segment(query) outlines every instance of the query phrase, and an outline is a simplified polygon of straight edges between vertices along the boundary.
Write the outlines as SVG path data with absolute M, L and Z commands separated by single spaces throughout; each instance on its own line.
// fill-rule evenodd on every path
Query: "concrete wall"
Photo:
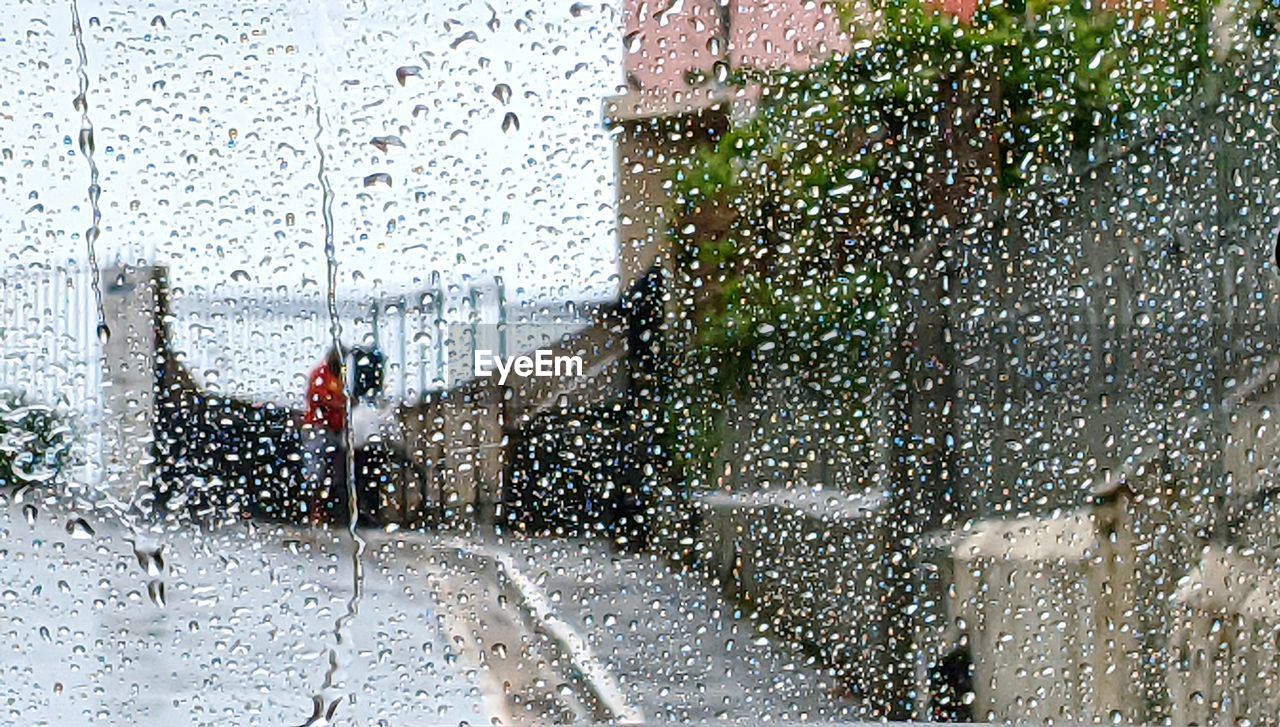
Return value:
M 1167 659 L 1170 724 L 1179 726 L 1215 724 L 1274 724 L 1280 709 L 1280 693 L 1274 687 L 1280 675 L 1280 661 L 1277 657 L 1277 636 L 1280 632 L 1280 581 L 1272 561 L 1214 546 L 1206 548 L 1199 564 L 1182 582 L 1174 597 L 1176 619 L 1171 621 Z
M 922 579 L 955 573 L 948 583 L 925 583 L 900 603 L 942 623 L 962 620 L 985 691 L 977 697 L 980 714 L 1013 720 L 1156 720 L 1176 709 L 1163 666 L 1175 617 L 1167 604 L 1177 581 L 1197 565 L 1200 543 L 1235 538 L 1274 553 L 1273 518 L 1228 528 L 1239 509 L 1276 508 L 1253 499 L 1269 490 L 1280 465 L 1273 419 L 1278 404 L 1267 391 L 1280 375 L 1275 352 L 1280 285 L 1271 264 L 1280 216 L 1280 153 L 1255 95 L 1244 89 L 1204 105 L 1194 98 L 1135 133 L 1051 171 L 1009 200 L 999 200 L 939 243 L 928 267 L 945 279 L 944 317 L 925 323 L 950 356 L 953 391 L 938 401 L 951 419 L 932 431 L 935 447 L 947 449 L 951 479 L 924 481 L 945 496 L 945 528 L 1002 534 L 978 543 L 966 540 L 946 554 L 947 568 L 923 567 Z M 833 484 L 820 474 L 789 477 L 780 466 L 808 442 L 800 402 L 756 396 L 742 406 L 758 423 L 728 443 L 733 474 L 716 477 L 700 545 L 721 565 L 727 557 L 780 565 L 802 585 L 794 590 L 765 569 L 743 566 L 732 577 L 736 592 L 761 592 L 791 624 L 813 598 L 838 611 L 875 608 L 879 595 L 808 587 L 805 545 L 773 532 L 791 529 L 824 544 L 824 527 L 811 526 L 798 508 L 776 504 L 766 516 L 750 499 L 763 489 Z M 822 649 L 824 622 L 818 618 L 793 631 L 803 643 Z M 1132 501 L 1123 514 L 1101 515 L 1094 502 L 1128 491 Z M 960 589 L 944 618 L 926 600 L 938 587 Z M 930 514 L 905 508 L 884 518 L 905 523 L 907 534 Z M 878 432 L 887 440 L 917 431 L 897 421 Z M 1223 685 L 1222 690 L 1243 694 L 1263 686 Z M 1061 553 L 1061 539 L 1075 538 L 1076 548 Z M 881 469 L 865 469 L 869 487 Z M 836 557 L 825 568 L 851 567 Z M 863 492 L 852 486 L 847 497 L 855 502 Z M 772 472 L 748 462 L 769 462 Z
M 1128 514 L 1129 498 L 1121 496 L 1104 505 L 1079 510 L 1051 518 L 1029 518 L 985 522 L 954 545 L 950 602 L 950 626 L 963 631 L 973 657 L 974 717 L 981 721 L 1059 720 L 1071 723 L 1096 723 L 1118 719 L 1130 724 L 1143 721 L 1147 708 L 1140 690 L 1140 661 L 1135 594 L 1135 567 L 1138 555 Z
M 1280 469 L 1280 439 L 1276 434 L 1276 414 L 1280 407 L 1277 366 L 1265 370 L 1252 381 L 1241 381 L 1227 422 L 1228 432 L 1221 457 L 1234 496 L 1218 503 L 1222 511 L 1214 513 L 1212 540 L 1196 539 L 1181 557 L 1190 566 L 1177 575 L 1162 631 L 1168 637 L 1161 665 L 1168 715 L 1173 725 L 1272 723 L 1280 710 L 1275 684 L 1280 675 L 1277 647 L 1280 642 L 1280 513 L 1276 474 Z
M 105 370 L 101 434 L 104 487 L 110 494 L 124 502 L 129 502 L 135 492 L 150 485 L 154 444 L 157 304 L 156 293 L 160 272 L 157 268 L 107 268 L 101 275 L 103 318 L 111 334 L 103 346 Z
M 699 565 L 705 568 L 727 595 L 749 606 L 757 623 L 768 623 L 770 634 L 814 650 L 822 663 L 834 666 L 846 683 L 868 701 L 867 719 L 884 718 L 886 675 L 892 658 L 884 649 L 886 595 L 883 562 L 889 550 L 882 522 L 887 499 L 874 493 L 852 498 L 842 493 L 771 492 L 715 493 L 701 498 L 697 506 L 702 520 L 695 549 Z
M 989 544 L 970 578 L 978 583 L 952 602 L 952 617 L 965 619 L 974 652 L 976 685 L 992 683 L 978 705 L 1001 719 L 1037 720 L 1062 714 L 1093 720 L 1116 710 L 1125 721 L 1204 713 L 1200 700 L 1255 703 L 1270 671 L 1256 665 L 1229 665 L 1233 652 L 1204 641 L 1215 611 L 1188 617 L 1169 605 L 1178 581 L 1197 569 L 1205 543 L 1224 543 L 1275 553 L 1273 506 L 1263 498 L 1280 463 L 1271 423 L 1277 374 L 1275 314 L 1280 286 L 1271 265 L 1280 206 L 1265 190 L 1280 186 L 1280 156 L 1249 92 L 1233 91 L 1206 106 L 1188 102 L 1128 141 L 1120 142 L 1001 211 L 997 225 L 956 240 L 952 329 L 956 343 L 957 449 L 964 493 L 963 516 L 980 518 L 979 532 L 1018 526 L 1024 533 L 1063 525 L 1064 514 L 1103 494 L 1130 491 L 1133 503 L 1117 539 L 1133 543 L 1128 575 L 1118 582 L 1132 594 L 1132 604 L 1113 618 L 1137 636 L 1119 649 L 1138 666 L 1116 666 L 1116 682 L 1062 681 L 1062 675 L 1096 663 L 1080 653 L 1079 639 L 1103 639 L 1097 625 L 1064 642 L 1057 631 L 1095 623 L 1117 590 L 1095 588 L 1098 560 L 1084 552 L 1053 560 L 1053 543 L 1022 554 L 1016 537 Z M 1215 695 L 1188 687 L 1168 658 L 1176 654 L 1228 670 L 1235 681 L 1218 681 Z M 1264 649 L 1273 637 L 1260 630 L 1232 648 Z M 1141 699 L 1116 696 L 1136 684 Z M 967 540 L 956 547 L 953 557 L 966 560 Z M 1196 623 L 1170 640 L 1187 617 Z M 1008 645 L 986 635 L 1010 633 Z

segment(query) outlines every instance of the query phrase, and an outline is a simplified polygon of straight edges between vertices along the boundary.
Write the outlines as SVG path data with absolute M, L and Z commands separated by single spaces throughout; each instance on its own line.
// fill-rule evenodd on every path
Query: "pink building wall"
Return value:
M 835 53 L 848 50 L 849 42 L 839 18 L 831 7 L 815 0 L 734 0 L 731 24 L 731 63 L 736 68 L 746 67 L 774 70 L 803 70 L 823 61 Z
M 696 73 L 708 79 L 714 78 L 716 61 L 727 61 L 731 69 L 748 67 L 773 70 L 807 68 L 848 47 L 848 40 L 833 9 L 818 0 L 626 0 L 624 18 L 625 69 L 632 94 L 636 95 L 639 107 L 669 109 L 673 100 L 697 107 L 699 94 L 706 96 L 708 86 L 692 87 L 687 80 Z
M 713 63 L 722 56 L 714 52 L 717 43 L 724 44 L 725 30 L 718 0 L 684 0 L 676 12 L 665 12 L 674 0 L 626 0 L 624 24 L 625 69 L 633 91 L 644 93 L 670 93 L 689 90 L 685 79 L 690 71 L 712 72 Z
M 772 70 L 807 68 L 850 46 L 835 13 L 820 0 L 624 0 L 624 47 L 628 92 L 605 102 L 609 123 L 617 125 L 619 272 L 620 290 L 625 290 L 636 278 L 667 258 L 670 241 L 666 235 L 670 176 L 675 165 L 718 137 L 728 126 L 731 112 L 749 110 L 760 89 L 741 89 L 715 82 L 718 73 L 747 67 Z

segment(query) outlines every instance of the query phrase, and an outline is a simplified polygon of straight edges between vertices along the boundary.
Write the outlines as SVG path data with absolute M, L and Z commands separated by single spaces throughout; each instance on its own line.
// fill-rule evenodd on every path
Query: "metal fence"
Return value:
M 385 393 L 394 399 L 413 400 L 467 376 L 474 349 L 481 346 L 503 354 L 526 351 L 545 344 L 590 322 L 591 305 L 562 301 L 508 301 L 501 278 L 494 278 L 464 285 L 438 285 L 424 291 L 344 297 L 336 302 L 343 345 L 375 345 L 386 355 Z M 217 292 L 175 289 L 171 295 L 169 327 L 177 354 L 201 384 L 213 392 L 293 406 L 300 405 L 307 373 L 322 358 L 332 340 L 328 301 L 320 294 L 302 295 L 228 288 Z M 88 270 L 77 267 L 29 266 L 0 272 L 0 391 L 18 392 L 32 400 L 60 406 L 82 418 L 98 410 L 103 382 L 102 347 L 97 335 L 97 311 Z M 103 286 L 111 284 L 109 271 L 103 274 Z
M 79 267 L 31 266 L 0 272 L 0 390 L 21 394 L 28 398 L 79 413 L 87 413 L 97 406 L 102 382 L 101 347 L 97 334 L 97 312 L 89 272 Z
M 401 401 L 415 401 L 427 392 L 442 389 L 470 376 L 473 351 L 483 347 L 502 354 L 522 352 L 548 343 L 564 333 L 588 323 L 590 307 L 563 301 L 509 301 L 500 278 L 463 285 L 438 285 L 427 290 L 346 298 L 335 301 L 343 346 L 374 345 L 385 355 L 385 394 Z M 175 349 L 194 376 L 210 391 L 290 405 L 300 405 L 307 372 L 321 360 L 333 341 L 328 301 L 321 295 L 302 296 L 227 291 L 221 294 L 175 292 L 170 301 Z

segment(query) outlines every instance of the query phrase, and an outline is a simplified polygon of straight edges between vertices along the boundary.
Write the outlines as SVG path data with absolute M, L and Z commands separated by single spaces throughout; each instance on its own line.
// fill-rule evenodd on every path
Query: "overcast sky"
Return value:
M 80 1 L 90 64 L 90 108 L 102 177 L 103 227 L 100 260 L 150 258 L 170 265 L 175 286 L 217 294 L 258 286 L 291 291 L 323 289 L 324 276 L 314 101 L 318 97 L 327 124 L 320 137 L 328 153 L 342 291 L 421 288 L 436 270 L 451 281 L 502 274 L 513 297 L 601 297 L 617 286 L 613 151 L 601 121 L 602 99 L 620 91 L 622 50 L 615 6 L 562 1 L 406 2 L 395 0 L 243 0 L 132 2 Z M 71 104 L 77 89 L 75 52 L 66 2 L 18 2 L 0 20 L 0 200 L 4 268 L 36 262 L 67 264 L 85 260 L 83 233 L 88 224 L 86 163 L 74 149 L 80 121 Z M 377 149 L 371 138 L 397 136 L 405 145 Z M 363 179 L 385 172 L 392 184 L 365 187 Z

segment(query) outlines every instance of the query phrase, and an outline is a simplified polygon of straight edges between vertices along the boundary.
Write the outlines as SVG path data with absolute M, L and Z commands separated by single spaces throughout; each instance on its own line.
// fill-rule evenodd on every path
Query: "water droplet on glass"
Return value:
M 94 530 L 84 518 L 77 517 L 67 521 L 65 529 L 68 534 L 74 539 L 85 540 L 93 538 L 95 534 Z
M 162 608 L 166 607 L 165 594 L 165 586 L 163 581 L 159 580 L 150 580 L 147 585 L 148 595 L 153 604 Z
M 395 72 L 396 78 L 398 82 L 401 86 L 405 86 L 408 78 L 422 78 L 422 67 L 415 65 L 412 66 L 402 66 L 397 68 Z
M 405 143 L 397 136 L 389 135 L 387 136 L 376 136 L 372 138 L 370 143 L 382 152 L 386 153 L 390 147 L 394 147 L 405 148 Z
M 451 50 L 455 50 L 465 43 L 469 42 L 478 42 L 479 39 L 477 34 L 473 31 L 468 31 L 455 39 L 449 46 Z

